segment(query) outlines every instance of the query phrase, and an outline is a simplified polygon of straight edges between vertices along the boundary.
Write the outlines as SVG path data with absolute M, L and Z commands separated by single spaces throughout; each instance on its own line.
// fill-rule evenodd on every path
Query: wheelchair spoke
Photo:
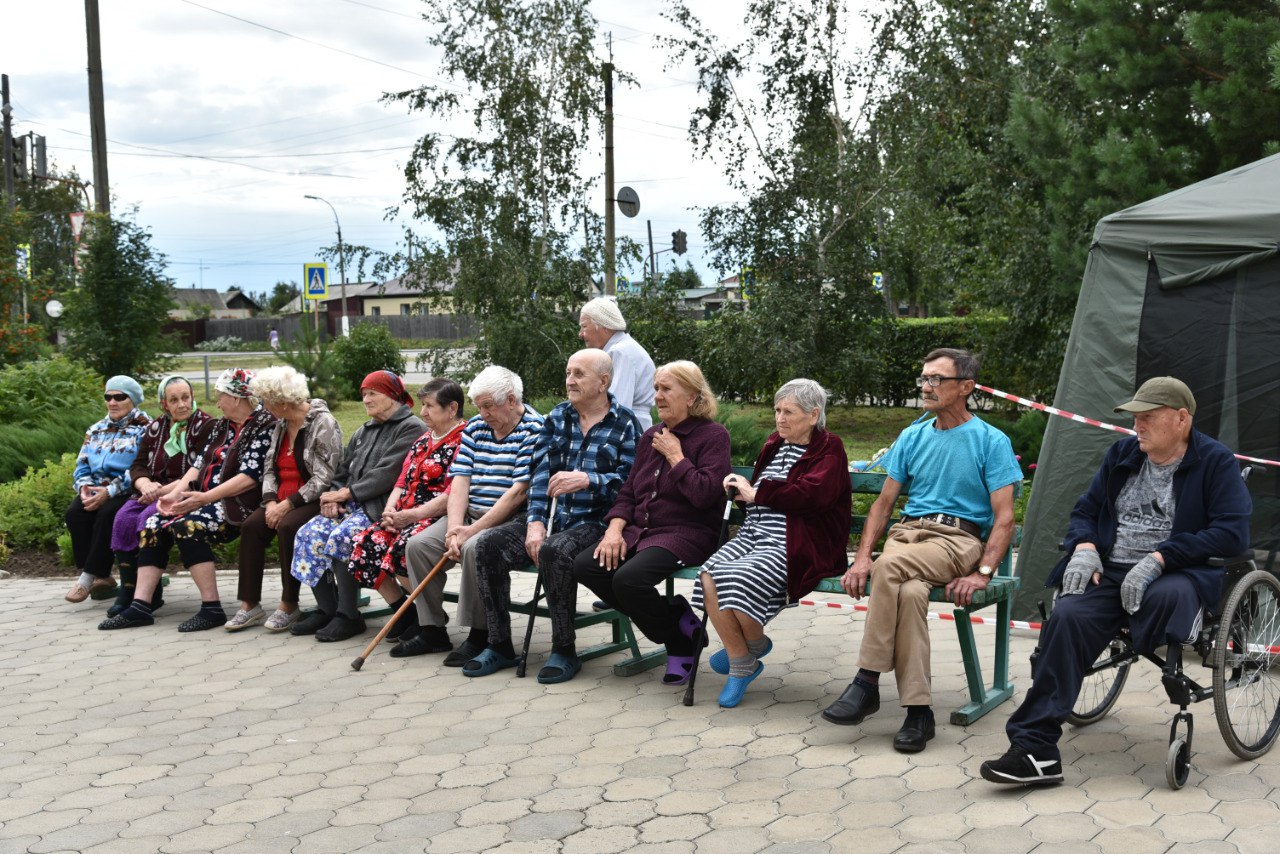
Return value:
M 1219 728 L 1229 748 L 1241 758 L 1255 758 L 1268 751 L 1280 728 L 1280 584 L 1267 572 L 1255 572 L 1241 580 L 1226 602 L 1215 651 L 1214 692 Z

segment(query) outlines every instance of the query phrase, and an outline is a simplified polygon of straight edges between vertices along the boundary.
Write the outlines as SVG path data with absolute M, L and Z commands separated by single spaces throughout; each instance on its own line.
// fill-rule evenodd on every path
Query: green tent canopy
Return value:
M 1280 158 L 1278 154 L 1102 218 L 1095 230 L 1053 405 L 1083 416 L 1128 427 L 1132 418 L 1112 412 L 1147 378 L 1170 374 L 1189 384 L 1197 399 L 1196 428 L 1219 439 L 1236 453 L 1273 460 L 1280 458 Z M 1057 549 L 1075 501 L 1082 493 L 1117 433 L 1050 415 L 1026 519 L 1016 573 L 1023 579 L 1015 611 L 1024 617 L 1036 614 L 1036 601 L 1048 599 L 1042 584 L 1061 555 Z M 1260 559 L 1274 562 L 1276 541 L 1280 533 L 1280 467 L 1256 467 L 1248 482 L 1254 500 L 1253 545 Z

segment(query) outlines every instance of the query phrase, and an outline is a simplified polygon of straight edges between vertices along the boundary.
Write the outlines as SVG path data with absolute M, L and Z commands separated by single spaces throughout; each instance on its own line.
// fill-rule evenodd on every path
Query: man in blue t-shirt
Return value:
M 966 350 L 943 348 L 927 354 L 918 380 L 923 408 L 936 418 L 907 427 L 881 462 L 888 475 L 880 495 L 869 512 L 855 560 L 840 582 L 852 597 L 873 594 L 861 646 L 858 674 L 839 699 L 823 712 L 824 719 L 837 724 L 856 725 L 879 709 L 879 677 L 882 672 L 895 671 L 900 704 L 907 709 L 906 721 L 893 739 L 896 751 L 918 753 L 935 734 L 930 691 L 930 647 L 927 620 L 929 589 L 944 585 L 950 600 L 967 606 L 975 592 L 985 588 L 1014 535 L 1014 491 L 1022 473 L 1007 436 L 969 413 L 967 403 L 977 380 L 978 360 Z M 900 521 L 889 531 L 881 557 L 873 562 L 872 550 L 889 524 L 895 502 L 905 487 L 909 496 Z

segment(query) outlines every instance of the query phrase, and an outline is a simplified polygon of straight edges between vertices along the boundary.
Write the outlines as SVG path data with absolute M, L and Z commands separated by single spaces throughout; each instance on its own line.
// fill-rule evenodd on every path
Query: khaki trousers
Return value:
M 883 554 L 873 564 L 870 577 L 871 600 L 860 651 L 859 667 L 876 672 L 895 672 L 901 705 L 931 705 L 930 641 L 927 618 L 929 590 L 972 571 L 982 555 L 983 545 L 981 541 L 957 528 L 921 520 L 895 524 L 886 539 Z
M 460 560 L 462 571 L 457 610 L 458 623 L 465 627 L 483 628 L 487 626 L 486 608 L 478 590 L 476 578 L 476 547 L 478 540 L 492 529 L 488 529 L 466 540 L 461 550 Z M 446 551 L 444 542 L 448 527 L 448 517 L 442 517 L 426 529 L 408 540 L 405 553 L 407 574 L 414 588 L 424 579 Z M 449 618 L 443 607 L 447 571 L 457 565 L 450 561 L 415 602 L 421 626 L 446 626 Z M 464 522 L 469 525 L 477 518 L 468 510 Z

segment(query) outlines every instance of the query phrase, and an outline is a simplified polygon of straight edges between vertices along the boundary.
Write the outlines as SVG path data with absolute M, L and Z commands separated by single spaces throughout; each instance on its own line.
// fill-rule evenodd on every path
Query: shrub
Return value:
M 0 484 L 20 477 L 31 467 L 78 450 L 88 427 L 103 416 L 102 379 L 87 367 L 63 358 L 34 361 L 0 370 Z
M 294 338 L 292 346 L 282 341 L 277 354 L 279 359 L 307 377 L 310 394 L 314 397 L 322 398 L 332 405 L 343 399 L 343 386 L 336 377 L 337 363 L 333 349 L 327 337 L 308 324 L 303 322 Z
M 379 324 L 361 323 L 351 328 L 349 337 L 338 339 L 334 344 L 332 350 L 336 363 L 336 376 L 344 385 L 344 392 L 358 397 L 360 384 L 369 373 L 379 370 L 388 370 L 401 375 L 405 373 L 405 363 L 398 344 L 387 328 Z
M 200 342 L 195 345 L 195 351 L 217 352 L 238 351 L 244 349 L 245 342 L 237 336 L 231 335 L 227 335 Z
M 727 428 L 731 438 L 731 464 L 742 466 L 750 466 L 754 464 L 771 431 L 758 425 L 755 419 L 740 411 L 733 404 L 721 403 L 716 420 Z
M 35 548 L 49 550 L 54 547 L 59 534 L 65 531 L 62 515 L 76 494 L 72 483 L 76 456 L 68 453 L 38 469 L 30 471 L 18 480 L 0 485 L 0 533 L 10 548 Z

